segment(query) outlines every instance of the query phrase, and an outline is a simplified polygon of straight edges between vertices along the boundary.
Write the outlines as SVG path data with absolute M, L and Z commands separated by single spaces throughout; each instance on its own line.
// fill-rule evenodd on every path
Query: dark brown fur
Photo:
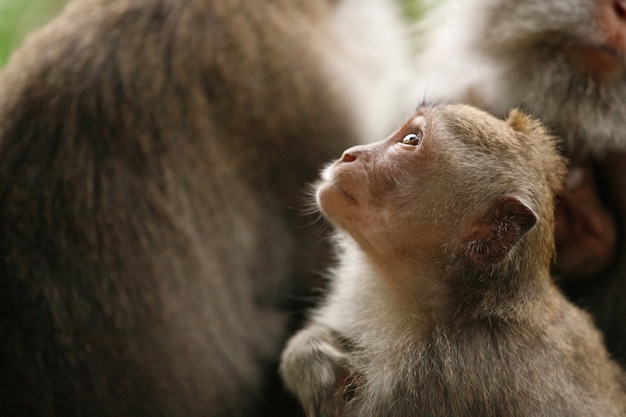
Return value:
M 0 75 L 0 414 L 13 416 L 78 415 L 259 416 L 289 411 L 275 378 L 279 351 L 304 294 L 315 282 L 327 249 L 300 214 L 302 186 L 314 177 L 320 163 L 358 140 L 353 118 L 342 92 L 343 85 L 323 68 L 322 53 L 335 42 L 325 26 L 335 1 L 159 0 L 76 0 L 53 21 L 28 39 Z

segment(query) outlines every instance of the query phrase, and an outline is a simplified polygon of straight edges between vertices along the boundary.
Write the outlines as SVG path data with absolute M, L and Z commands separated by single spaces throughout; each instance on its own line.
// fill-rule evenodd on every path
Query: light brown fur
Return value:
M 610 358 L 589 316 L 565 300 L 551 280 L 550 265 L 554 255 L 554 198 L 561 189 L 566 163 L 557 151 L 557 143 L 538 122 L 514 110 L 504 122 L 468 106 L 425 106 L 385 141 L 347 149 L 340 160 L 324 169 L 316 197 L 322 213 L 338 228 L 339 265 L 331 273 L 331 291 L 323 305 L 312 312 L 309 325 L 291 339 L 282 355 L 281 373 L 286 384 L 298 398 L 308 416 L 446 416 L 623 416 L 626 411 L 626 396 L 622 371 Z M 422 140 L 404 144 L 415 134 L 422 135 Z
M 476 105 L 500 117 L 520 106 L 543 123 L 554 134 L 560 137 L 564 145 L 562 151 L 572 161 L 571 172 L 557 210 L 557 256 L 554 267 L 558 283 L 570 299 L 591 312 L 605 336 L 609 350 L 622 365 L 626 365 L 626 190 L 621 181 L 626 175 L 626 42 L 626 3 L 622 0 L 537 0 L 519 1 L 497 0 L 451 0 L 429 18 L 422 42 L 425 50 L 418 57 L 419 72 L 415 77 L 421 85 L 418 93 L 439 101 Z

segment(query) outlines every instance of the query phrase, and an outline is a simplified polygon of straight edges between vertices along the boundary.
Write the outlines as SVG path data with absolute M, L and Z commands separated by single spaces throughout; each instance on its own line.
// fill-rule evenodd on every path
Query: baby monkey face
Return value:
M 406 253 L 406 247 L 425 247 L 431 245 L 441 245 L 446 237 L 450 236 L 448 213 L 447 194 L 454 193 L 455 181 L 451 178 L 458 178 L 459 174 L 450 156 L 453 143 L 446 132 L 445 125 L 437 115 L 436 109 L 423 107 L 394 133 L 380 142 L 352 147 L 345 151 L 342 157 L 324 169 L 317 191 L 317 202 L 323 214 L 337 226 L 346 231 L 365 249 L 371 249 L 380 253 L 399 250 Z
M 400 164 L 405 168 L 418 164 L 427 152 L 428 146 L 426 142 L 430 140 L 427 130 L 427 118 L 422 114 L 417 114 L 387 139 L 367 145 L 360 145 L 347 149 L 339 159 L 325 169 L 322 174 L 322 181 L 318 190 L 318 202 L 323 211 L 332 219 L 337 215 L 341 216 L 343 210 L 363 210 L 372 205 L 376 206 L 380 205 L 386 196 L 397 191 L 398 183 L 398 175 L 401 175 Z

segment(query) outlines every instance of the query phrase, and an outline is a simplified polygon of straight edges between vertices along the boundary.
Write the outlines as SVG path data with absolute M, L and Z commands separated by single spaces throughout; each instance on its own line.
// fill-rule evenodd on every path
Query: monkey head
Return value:
M 600 81 L 606 81 L 623 75 L 626 67 L 626 0 L 574 0 L 570 1 L 554 0 L 532 0 L 523 2 L 492 2 L 487 11 L 489 26 L 485 27 L 487 45 L 501 52 L 506 48 L 513 48 L 514 53 L 526 48 L 551 54 L 553 59 L 558 60 L 563 57 L 579 71 Z
M 518 111 L 512 111 L 506 122 L 474 108 L 460 105 L 448 106 L 421 106 L 411 118 L 385 140 L 368 145 L 355 146 L 345 151 L 341 158 L 325 169 L 317 189 L 317 202 L 323 214 L 339 228 L 348 233 L 371 259 L 384 267 L 413 269 L 415 264 L 436 269 L 446 265 L 451 254 L 460 254 L 466 260 L 477 266 L 494 265 L 503 260 L 519 239 L 532 229 L 533 251 L 538 264 L 547 266 L 554 253 L 552 233 L 554 225 L 553 214 L 554 195 L 560 188 L 565 169 L 563 158 L 557 152 L 555 139 L 547 134 L 541 125 Z
M 626 92 L 626 0 L 534 0 L 518 2 L 489 0 L 463 6 L 470 9 L 475 8 L 476 20 L 481 22 L 474 26 L 472 43 L 485 62 L 497 62 L 501 65 L 493 81 L 493 96 L 485 99 L 486 108 L 495 114 L 503 114 L 510 109 L 522 105 L 549 128 L 561 136 L 568 154 L 583 159 L 589 154 L 601 157 L 612 149 L 625 149 L 626 133 L 621 125 L 626 118 L 626 106 L 622 105 Z

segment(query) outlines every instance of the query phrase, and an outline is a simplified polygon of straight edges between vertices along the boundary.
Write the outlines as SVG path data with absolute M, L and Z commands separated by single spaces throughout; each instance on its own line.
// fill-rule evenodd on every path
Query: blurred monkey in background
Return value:
M 401 28 L 394 5 L 387 1 L 279 0 L 72 0 L 57 18 L 27 39 L 0 74 L 0 364 L 0 411 L 9 416 L 86 415 L 277 416 L 291 411 L 275 375 L 280 350 L 327 257 L 327 246 L 300 213 L 302 187 L 314 178 L 320 164 L 343 149 L 384 131 L 407 67 Z

